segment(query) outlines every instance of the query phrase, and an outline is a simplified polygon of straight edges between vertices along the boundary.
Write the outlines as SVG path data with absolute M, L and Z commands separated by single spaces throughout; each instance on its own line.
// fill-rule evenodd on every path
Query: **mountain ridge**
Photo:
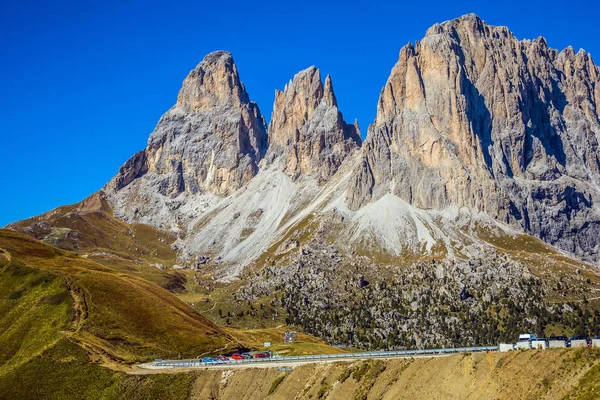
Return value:
M 598 249 L 592 238 L 597 235 L 599 217 L 593 205 L 598 196 L 598 139 L 600 125 L 596 105 L 600 89 L 598 69 L 584 51 L 574 55 L 569 49 L 561 52 L 548 48 L 544 39 L 518 41 L 506 27 L 490 27 L 475 15 L 466 16 L 432 26 L 422 41 L 405 46 L 380 96 L 377 117 L 363 145 L 363 158 L 356 172 L 345 203 L 352 209 L 357 209 L 389 192 L 423 209 L 440 209 L 452 205 L 464 206 L 488 213 L 491 217 L 520 228 L 572 254 L 597 263 Z M 572 220 L 588 221 L 579 225 Z
M 500 223 L 495 229 L 527 232 L 584 261 L 596 263 L 600 247 L 593 239 L 600 230 L 600 215 L 596 209 L 600 171 L 597 140 L 600 130 L 597 108 L 600 98 L 600 70 L 585 51 L 549 49 L 545 39 L 519 40 L 505 27 L 489 26 L 473 13 L 429 27 L 422 41 L 404 46 L 379 99 L 376 118 L 363 142 L 357 125 L 344 122 L 329 74 L 322 83 L 319 69 L 312 66 L 296 74 L 275 96 L 273 114 L 268 126 L 246 91 L 230 53 L 223 51 L 211 52 L 185 79 L 175 104 L 159 121 L 144 150 L 132 156 L 101 192 L 116 217 L 128 223 L 145 223 L 178 236 L 173 246 L 183 263 L 192 266 L 198 256 L 218 258 L 239 272 L 290 229 L 312 214 L 326 222 L 332 212 L 340 215 L 353 242 L 369 243 L 393 254 L 426 245 L 427 254 L 436 242 L 445 247 L 447 257 L 455 252 L 451 243 L 465 241 L 451 218 L 442 223 L 441 215 L 459 215 L 445 210 L 455 208 Z M 402 215 L 382 222 L 376 222 L 379 213 L 393 211 Z M 406 205 L 387 200 L 378 202 L 390 193 Z M 393 233 L 398 244 L 380 236 Z M 470 232 L 468 242 L 479 241 Z

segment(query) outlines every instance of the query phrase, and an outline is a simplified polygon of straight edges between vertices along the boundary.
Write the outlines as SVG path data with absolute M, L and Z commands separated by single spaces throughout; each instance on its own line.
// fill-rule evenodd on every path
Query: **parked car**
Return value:
M 227 357 L 222 355 L 219 355 L 217 358 L 217 360 L 223 361 L 223 362 L 231 360 Z
M 260 352 L 262 353 L 258 353 L 254 355 L 254 358 L 269 358 L 270 356 L 270 354 L 266 352 Z
M 535 339 L 538 337 L 534 334 L 520 334 L 519 337 L 519 341 L 530 341 Z
M 231 355 L 231 359 L 236 360 L 243 360 L 244 358 L 241 354 L 237 353 L 234 353 Z
M 206 364 L 210 364 L 215 363 L 215 359 L 210 357 L 204 357 L 202 360 L 202 362 Z
M 570 337 L 567 342 L 567 346 L 569 347 L 576 346 L 583 347 L 587 347 L 591 346 L 591 340 L 589 336 L 585 335 L 577 335 Z M 582 342 L 585 341 L 585 343 Z
M 245 352 L 246 353 L 241 353 L 241 356 L 245 359 L 251 359 L 253 358 L 252 354 Z

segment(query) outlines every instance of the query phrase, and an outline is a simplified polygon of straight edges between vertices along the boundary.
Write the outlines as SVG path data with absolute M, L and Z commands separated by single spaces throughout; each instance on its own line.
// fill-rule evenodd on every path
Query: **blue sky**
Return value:
M 370 1 L 304 2 L 214 1 L 207 2 L 99 1 L 52 1 L 5 0 L 0 10 L 0 128 L 2 149 L 0 225 L 41 213 L 57 206 L 76 202 L 102 187 L 131 155 L 145 146 L 148 137 L 158 119 L 174 102 L 184 76 L 210 51 L 224 49 L 232 52 L 242 79 L 252 99 L 257 102 L 266 118 L 270 118 L 275 88 L 281 88 L 298 71 L 312 65 L 319 67 L 323 76 L 331 74 L 339 105 L 347 121 L 357 118 L 364 133 L 374 118 L 379 93 L 404 44 L 420 39 L 431 24 L 475 12 L 489 24 L 507 26 L 520 38 L 546 37 L 550 46 L 561 49 L 571 44 L 575 49 L 584 48 L 600 61 L 600 6 L 594 1 L 565 2 L 561 1 L 412 1 L 407 3 Z

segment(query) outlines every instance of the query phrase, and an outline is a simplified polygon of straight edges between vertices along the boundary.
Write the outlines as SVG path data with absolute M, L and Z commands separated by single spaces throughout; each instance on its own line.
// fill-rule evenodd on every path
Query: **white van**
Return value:
M 537 336 L 534 334 L 520 334 L 519 337 L 519 341 L 526 340 L 532 340 L 537 339 Z
M 531 345 L 532 341 L 537 339 L 537 336 L 534 334 L 520 334 L 519 337 L 517 344 L 517 349 L 531 349 Z

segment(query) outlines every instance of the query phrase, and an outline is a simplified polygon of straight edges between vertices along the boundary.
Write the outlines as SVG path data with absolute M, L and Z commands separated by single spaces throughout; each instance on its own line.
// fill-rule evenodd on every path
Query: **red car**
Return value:
M 258 353 L 254 355 L 254 358 L 268 358 L 270 357 L 269 353 Z
M 245 358 L 238 353 L 235 353 L 231 355 L 231 358 L 234 360 L 242 360 Z

